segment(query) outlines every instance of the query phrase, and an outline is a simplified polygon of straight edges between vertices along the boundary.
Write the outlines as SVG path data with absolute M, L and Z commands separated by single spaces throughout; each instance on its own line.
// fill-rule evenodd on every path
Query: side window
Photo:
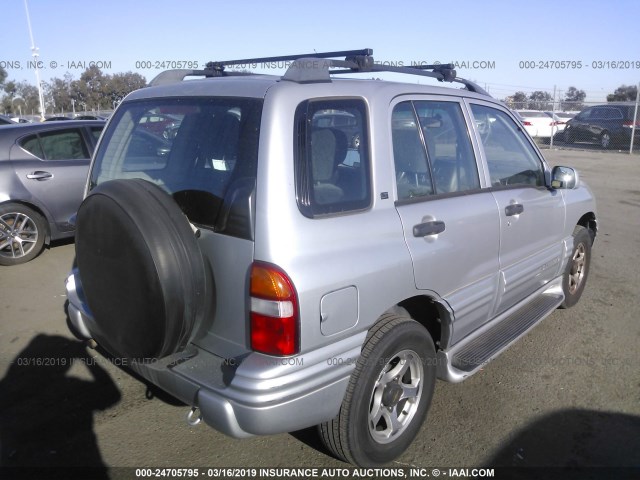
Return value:
M 370 206 L 371 196 L 366 106 L 363 101 L 353 99 L 335 99 L 331 100 L 313 100 L 301 103 L 296 112 L 296 189 L 299 208 L 304 215 L 309 217 L 364 209 Z
M 583 111 L 576 116 L 576 120 L 583 121 L 587 120 L 592 117 L 591 116 L 593 109 L 590 108 Z
M 513 185 L 544 186 L 544 171 L 543 166 L 536 152 L 525 136 L 521 128 L 505 113 L 496 109 L 480 105 L 472 104 L 471 106 L 476 126 L 481 138 L 491 179 L 492 186 L 509 186 Z
M 458 192 L 479 189 L 480 185 L 476 162 L 468 132 L 467 126 L 459 104 L 454 102 L 415 101 L 415 107 L 424 137 L 431 167 L 437 194 Z
M 27 151 L 40 159 L 44 159 L 44 155 L 40 141 L 37 135 L 30 135 L 22 140 L 20 143 L 21 147 Z
M 624 119 L 623 118 L 622 114 L 619 109 L 615 108 L 609 108 L 608 111 L 607 119 L 618 120 Z
M 392 112 L 392 132 L 398 199 L 403 200 L 435 194 L 456 193 L 480 188 L 477 166 L 466 124 L 460 105 L 456 102 L 417 101 L 399 103 Z
M 43 133 L 39 135 L 46 160 L 88 159 L 90 156 L 88 150 L 85 144 L 84 140 L 80 131 L 76 129 L 60 130 Z

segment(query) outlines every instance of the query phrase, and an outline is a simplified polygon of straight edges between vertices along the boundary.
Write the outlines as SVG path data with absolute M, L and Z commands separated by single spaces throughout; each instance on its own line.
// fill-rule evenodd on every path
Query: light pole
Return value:
M 27 18 L 29 34 L 30 35 L 32 56 L 34 60 L 35 72 L 39 97 L 40 117 L 41 122 L 45 119 L 44 114 L 44 101 L 42 87 L 40 80 L 38 63 L 39 53 L 38 54 L 39 49 L 35 45 L 34 39 L 33 37 L 27 0 L 24 0 L 25 9 Z

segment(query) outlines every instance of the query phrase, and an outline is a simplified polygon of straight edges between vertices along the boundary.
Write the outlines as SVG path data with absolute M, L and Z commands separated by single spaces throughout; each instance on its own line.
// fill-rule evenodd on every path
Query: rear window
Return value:
M 192 222 L 205 226 L 215 227 L 225 197 L 235 184 L 245 186 L 255 180 L 256 174 L 262 100 L 242 98 L 189 98 L 157 99 L 126 103 L 117 110 L 100 145 L 91 174 L 91 188 L 109 180 L 139 178 L 157 184 L 173 196 Z

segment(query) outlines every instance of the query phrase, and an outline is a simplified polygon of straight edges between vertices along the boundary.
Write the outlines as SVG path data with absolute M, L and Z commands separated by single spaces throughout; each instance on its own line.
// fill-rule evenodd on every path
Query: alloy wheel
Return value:
M 35 247 L 37 243 L 39 234 L 37 226 L 33 219 L 23 213 L 13 212 L 9 212 L 0 216 L 0 256 L 15 259 L 23 257 L 29 254 Z
M 422 392 L 422 380 L 424 376 L 424 370 L 423 365 L 418 354 L 411 350 L 403 350 L 391 357 L 380 373 L 374 385 L 371 397 L 368 420 L 370 433 L 375 442 L 383 444 L 391 442 L 403 433 L 410 423 L 417 410 Z

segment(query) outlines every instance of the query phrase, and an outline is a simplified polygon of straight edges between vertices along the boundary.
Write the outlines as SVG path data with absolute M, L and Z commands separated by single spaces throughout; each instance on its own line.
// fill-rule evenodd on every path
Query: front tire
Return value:
M 325 445 L 336 457 L 361 467 L 369 467 L 387 464 L 405 451 L 417 434 L 423 422 L 432 399 L 436 376 L 436 357 L 434 343 L 426 329 L 410 318 L 386 313 L 369 334 L 351 379 L 338 416 L 334 419 L 319 426 L 321 437 Z
M 588 276 L 591 258 L 591 249 L 593 241 L 588 229 L 579 225 L 574 230 L 573 236 L 574 244 L 572 254 L 564 273 L 562 286 L 564 291 L 565 299 L 560 308 L 569 308 L 575 305 L 579 300 L 584 290 Z
M 28 262 L 40 254 L 44 246 L 45 238 L 47 234 L 47 223 L 42 215 L 30 208 L 18 203 L 8 203 L 0 207 L 0 265 L 11 266 Z

